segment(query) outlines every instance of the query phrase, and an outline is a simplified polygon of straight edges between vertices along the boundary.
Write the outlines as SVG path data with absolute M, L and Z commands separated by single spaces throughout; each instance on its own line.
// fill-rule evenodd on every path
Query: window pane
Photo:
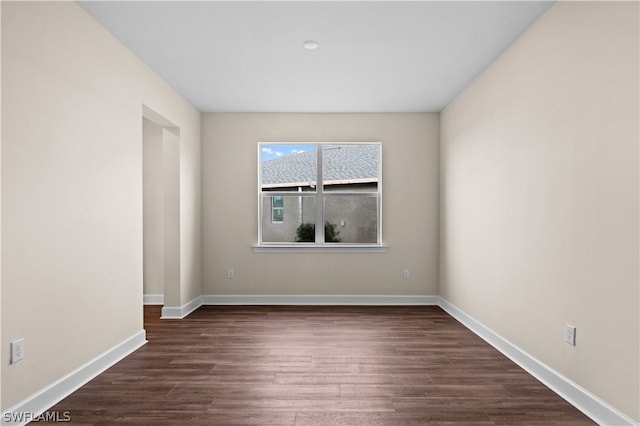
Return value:
M 322 174 L 324 191 L 377 191 L 380 166 L 380 144 L 335 144 L 335 145 L 322 145 Z
M 349 243 L 377 243 L 377 237 L 378 233 L 377 224 L 377 196 L 372 196 L 346 195 L 342 196 L 334 195 L 325 195 L 324 200 L 325 232 L 325 238 L 326 242 L 332 242 Z
M 260 144 L 261 187 L 261 191 L 289 191 L 302 192 L 315 191 L 317 175 L 317 163 L 316 145 L 306 144 Z
M 316 243 L 380 244 L 380 219 L 381 143 L 355 143 L 259 143 L 260 207 L 260 243 L 314 243 L 317 229 L 325 239 Z M 324 217 L 323 222 L 315 223 L 317 217 Z M 322 192 L 317 192 L 317 184 L 322 184 Z
M 272 199 L 272 206 L 275 208 L 284 206 L 283 201 L 283 197 L 281 196 L 273 196 Z
M 298 231 L 299 226 L 304 223 L 313 224 L 315 219 L 316 199 L 315 195 L 309 196 L 293 195 L 281 196 L 283 208 L 277 208 L 272 210 L 273 202 L 275 197 L 267 195 L 263 197 L 262 204 L 262 216 L 261 220 L 262 228 L 262 242 L 266 243 L 273 242 L 287 242 L 291 243 L 296 242 L 300 231 L 304 234 L 305 228 L 304 226 Z M 275 220 L 275 215 L 281 215 L 281 220 Z
M 276 222 L 281 223 L 279 222 L 284 222 L 284 209 L 282 208 L 273 208 L 272 213 L 272 222 Z

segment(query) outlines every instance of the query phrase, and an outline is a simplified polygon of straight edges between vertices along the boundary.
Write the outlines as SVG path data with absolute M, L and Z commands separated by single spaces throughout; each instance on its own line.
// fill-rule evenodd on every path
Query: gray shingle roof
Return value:
M 324 145 L 323 154 L 323 174 L 325 182 L 329 181 L 372 180 L 377 180 L 379 167 L 379 144 L 355 145 Z M 312 182 L 316 180 L 316 150 L 287 156 L 267 161 L 262 164 L 262 184 L 272 186 L 276 184 L 287 185 Z

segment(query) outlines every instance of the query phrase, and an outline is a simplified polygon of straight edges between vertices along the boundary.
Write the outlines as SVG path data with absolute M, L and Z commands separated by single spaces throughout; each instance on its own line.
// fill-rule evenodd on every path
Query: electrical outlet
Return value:
M 24 339 L 20 339 L 10 343 L 11 355 L 10 364 L 13 364 L 23 359 L 24 357 Z
M 408 269 L 404 269 L 403 272 L 403 278 L 405 279 L 409 279 L 410 277 L 410 270 Z
M 235 269 L 228 269 L 227 272 L 227 278 L 229 279 L 233 279 L 235 275 L 234 270 Z
M 565 329 L 565 342 L 573 346 L 577 345 L 576 344 L 576 327 L 572 326 L 573 325 L 566 324 Z

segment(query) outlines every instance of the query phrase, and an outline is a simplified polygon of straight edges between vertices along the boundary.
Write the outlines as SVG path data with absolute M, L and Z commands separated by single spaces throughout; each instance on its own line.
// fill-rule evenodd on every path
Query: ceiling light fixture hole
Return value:
M 310 40 L 308 40 L 303 43 L 303 47 L 308 50 L 313 50 L 317 49 L 319 45 L 318 44 L 316 41 Z

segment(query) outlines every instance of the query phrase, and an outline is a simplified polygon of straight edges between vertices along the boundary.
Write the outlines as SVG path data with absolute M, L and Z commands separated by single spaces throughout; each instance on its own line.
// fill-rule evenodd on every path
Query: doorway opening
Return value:
M 180 129 L 164 117 L 143 105 L 142 123 L 143 155 L 143 299 L 145 305 L 180 306 L 180 188 L 179 163 Z

